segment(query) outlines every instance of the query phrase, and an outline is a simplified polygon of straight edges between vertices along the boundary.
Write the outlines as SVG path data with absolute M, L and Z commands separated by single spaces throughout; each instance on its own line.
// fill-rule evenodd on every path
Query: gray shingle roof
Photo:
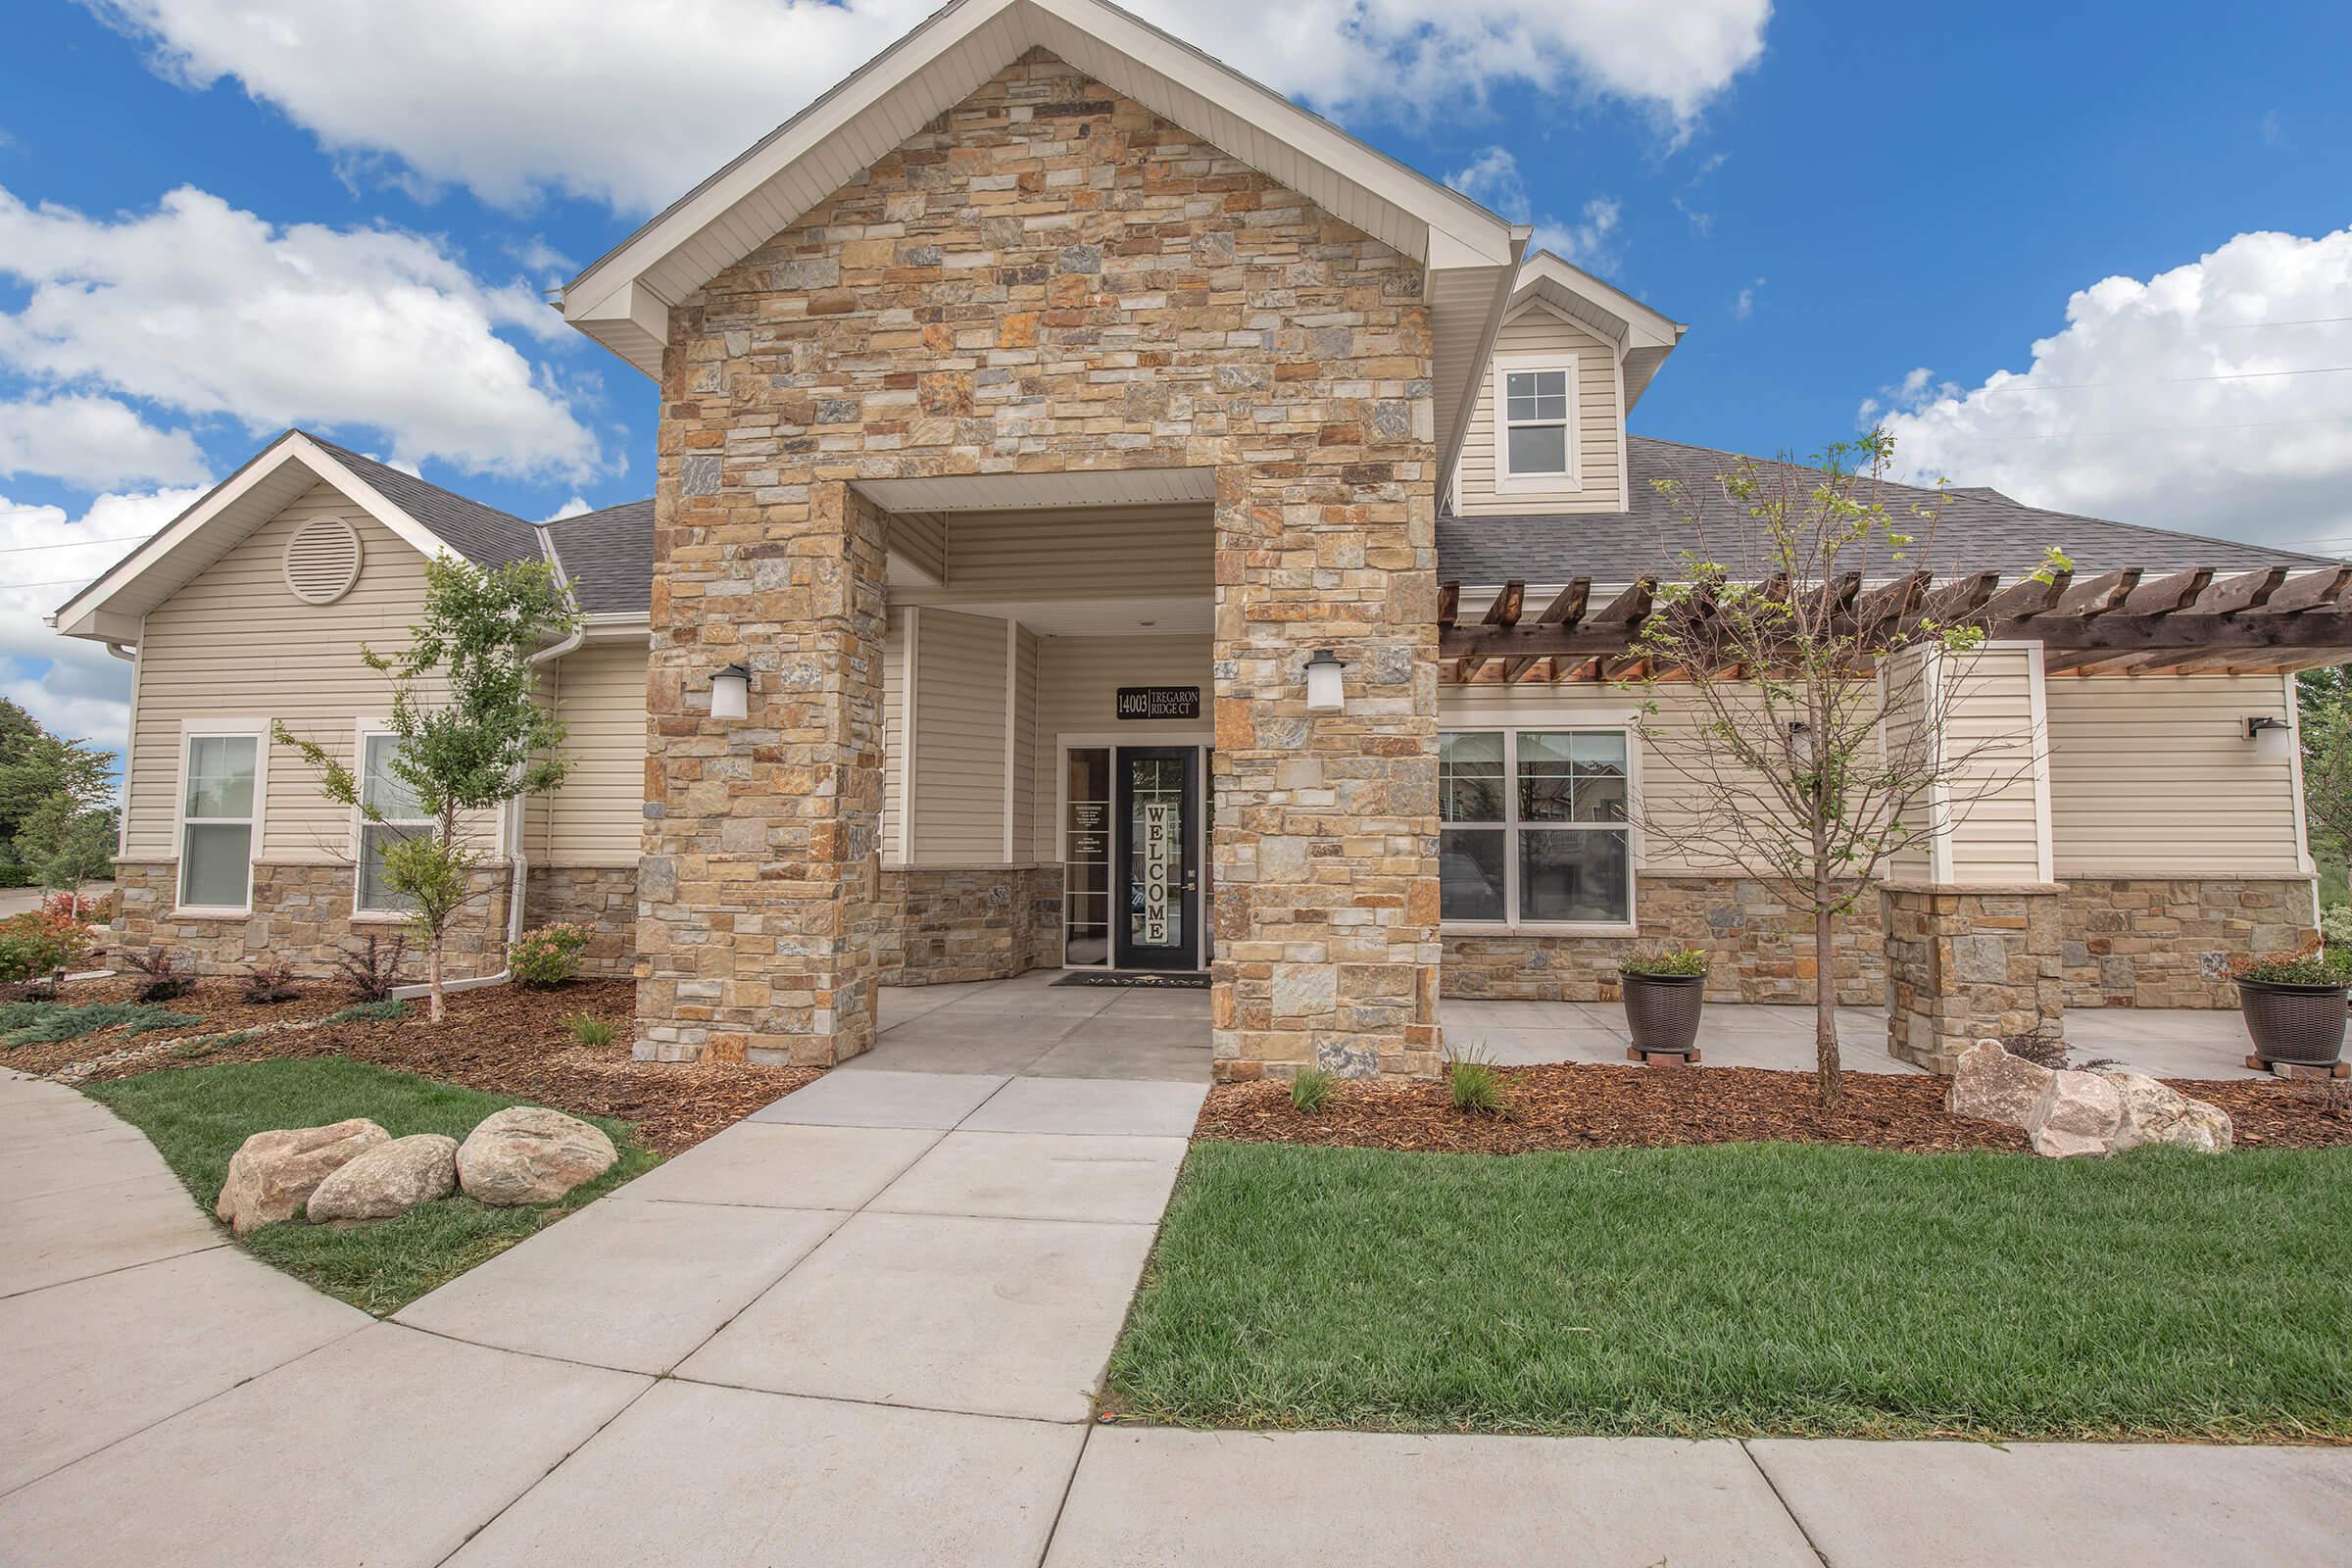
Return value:
M 582 609 L 591 613 L 643 613 L 650 611 L 655 502 L 648 498 L 542 524 Z
M 1631 512 L 1603 514 L 1442 516 L 1437 521 L 1441 578 L 1487 587 L 1512 579 L 1553 584 L 1581 574 L 1605 583 L 1627 582 L 1645 572 L 1673 576 L 1690 530 L 1678 507 L 1656 492 L 1653 480 L 1683 480 L 1685 506 L 1696 503 L 1703 520 L 1731 525 L 1744 519 L 1714 480 L 1742 460 L 1740 455 L 1645 437 L 1627 437 Z M 1934 537 L 1886 567 L 2027 574 L 2041 565 L 2047 546 L 2057 545 L 2074 561 L 2077 577 L 2132 565 L 2158 572 L 2205 566 L 2227 571 L 2278 564 L 2296 568 L 2339 564 L 2319 557 L 2027 507 L 1984 486 L 1949 490 Z M 1889 484 L 1884 503 L 1900 518 L 1912 504 L 1932 504 L 1935 491 Z
M 478 564 L 495 566 L 544 559 L 532 525 L 520 518 L 451 492 L 305 431 L 307 437 L 466 559 Z

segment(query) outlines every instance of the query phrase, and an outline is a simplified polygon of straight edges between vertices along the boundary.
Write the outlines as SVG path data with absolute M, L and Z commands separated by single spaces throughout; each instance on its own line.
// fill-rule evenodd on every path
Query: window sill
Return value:
M 1585 489 L 1579 476 L 1571 474 L 1506 474 L 1497 472 L 1493 481 L 1493 489 L 1501 494 L 1581 494 Z
M 407 912 L 391 910 L 371 910 L 362 909 L 353 911 L 349 923 L 356 925 L 368 925 L 383 926 L 408 924 L 412 916 Z
M 242 908 L 233 908 L 207 906 L 180 906 L 172 911 L 171 918 L 176 919 L 210 921 L 246 920 L 252 918 L 253 912 L 250 907 Z
M 1440 936 L 1564 936 L 1613 938 L 1633 938 L 1642 935 L 1638 922 L 1543 922 L 1441 921 Z

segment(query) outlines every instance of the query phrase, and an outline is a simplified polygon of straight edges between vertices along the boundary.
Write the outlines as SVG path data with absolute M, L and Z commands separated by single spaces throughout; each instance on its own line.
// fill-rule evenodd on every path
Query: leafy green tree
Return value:
M 1843 1094 L 1833 965 L 1835 920 L 1851 911 L 1892 858 L 1937 831 L 1923 803 L 1935 788 L 1958 807 L 2001 787 L 2033 763 L 2002 745 L 1959 745 L 1945 722 L 1965 682 L 1964 666 L 1936 679 L 1903 678 L 1924 660 L 1966 662 L 1985 638 L 1983 619 L 1862 584 L 1903 579 L 1931 542 L 1941 502 L 1898 520 L 1883 502 L 1892 438 L 1877 430 L 1854 441 L 1835 443 L 1805 463 L 1743 461 L 1715 481 L 1732 504 L 1730 520 L 1673 480 L 1657 486 L 1680 516 L 1683 580 L 1660 587 L 1631 650 L 1642 660 L 1634 684 L 1651 691 L 1637 725 L 1652 781 L 1671 776 L 1682 785 L 1661 809 L 1648 790 L 1633 804 L 1648 842 L 1710 864 L 1728 858 L 1812 922 L 1819 1100 L 1833 1109 Z M 2036 577 L 2044 581 L 2070 564 L 2053 548 Z
M 2352 854 L 2352 691 L 2346 691 L 2340 666 L 2331 670 L 2307 672 L 2298 684 L 2301 703 L 2299 721 L 2303 760 L 2303 783 L 2306 817 L 2313 850 L 2342 871 Z M 2333 681 L 2311 679 L 2316 675 L 2333 676 Z
M 113 874 L 118 818 L 111 808 L 83 805 L 62 790 L 36 806 L 24 821 L 13 842 L 23 864 L 32 869 L 45 887 L 71 891 L 78 915 L 82 884 Z
M 90 752 L 85 741 L 56 738 L 25 717 L 30 731 L 18 730 L 9 722 L 10 712 L 0 711 L 0 839 L 12 843 L 29 815 L 53 798 L 62 795 L 83 808 L 96 807 L 112 799 L 111 754 Z M 22 718 L 24 710 L 9 703 L 0 706 Z
M 395 740 L 387 770 L 429 825 L 406 837 L 387 836 L 382 855 L 384 883 L 411 906 L 411 923 L 426 949 L 431 1020 L 444 1019 L 444 952 L 451 925 L 476 893 L 473 874 L 487 857 L 469 826 L 525 797 L 555 790 L 565 777 L 564 726 L 536 697 L 532 653 L 577 628 L 580 613 L 546 564 L 528 561 L 491 569 L 444 557 L 429 564 L 422 619 L 411 629 L 412 645 L 397 656 L 363 648 L 362 660 L 392 685 L 388 729 Z M 316 772 L 326 797 L 376 823 L 385 819 L 351 765 L 279 722 L 272 738 L 296 750 Z

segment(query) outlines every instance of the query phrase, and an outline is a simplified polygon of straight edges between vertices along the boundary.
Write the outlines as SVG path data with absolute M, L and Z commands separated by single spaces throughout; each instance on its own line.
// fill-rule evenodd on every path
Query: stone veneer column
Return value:
M 875 932 L 878 906 L 884 541 L 883 518 L 840 479 L 762 486 L 756 497 L 724 488 L 720 457 L 696 451 L 677 459 L 671 536 L 657 558 L 646 844 L 640 878 L 639 1057 L 828 1065 L 869 1050 L 875 1033 Z M 710 675 L 732 661 L 753 670 L 748 715 L 738 722 L 710 717 Z M 723 615 L 698 602 L 724 600 Z M 664 470 L 659 498 L 673 492 Z
M 1888 1053 L 1931 1071 L 1949 1073 L 1960 1054 L 1980 1039 L 2058 1031 L 2063 1025 L 2065 980 L 2062 889 L 2045 885 L 1964 889 L 1929 884 L 1891 882 L 1882 885 L 1888 998 Z
M 1309 1064 L 1349 1077 L 1438 1071 L 1437 655 L 1434 493 L 1414 464 L 1350 463 L 1297 469 L 1229 466 L 1218 473 L 1215 732 L 1214 914 L 1221 950 L 1212 974 L 1213 1070 L 1223 1080 L 1291 1075 Z M 1304 665 L 1315 649 L 1329 647 L 1345 665 L 1346 711 L 1311 715 L 1304 707 Z

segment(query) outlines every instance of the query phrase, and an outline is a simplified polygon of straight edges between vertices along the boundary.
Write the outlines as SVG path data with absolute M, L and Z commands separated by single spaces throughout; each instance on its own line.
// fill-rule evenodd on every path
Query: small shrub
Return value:
M 1476 1114 L 1498 1114 L 1508 1106 L 1509 1095 L 1494 1065 L 1474 1051 L 1448 1059 L 1446 1070 L 1450 1102 L 1456 1110 Z
M 2327 906 L 2321 917 L 2319 932 L 2324 947 L 2329 950 L 2352 950 L 2352 904 L 2340 903 Z
M 581 956 L 590 937 L 586 928 L 576 923 L 556 922 L 522 934 L 510 954 L 510 967 L 517 983 L 527 988 L 544 989 L 559 987 L 576 978 L 581 966 Z
M 1303 1068 L 1293 1078 L 1290 1088 L 1291 1099 L 1295 1108 L 1305 1114 L 1318 1114 L 1327 1108 L 1334 1095 L 1336 1084 L 1334 1076 L 1320 1068 Z
M 617 1037 L 617 1027 L 612 1021 L 583 1012 L 565 1018 L 564 1023 L 576 1042 L 583 1046 L 600 1048 L 612 1046 Z
M 0 981 L 26 981 L 72 969 L 89 955 L 93 939 L 88 928 L 76 920 L 53 915 L 44 909 L 21 913 L 0 921 Z
M 2230 977 L 2270 984 L 2338 986 L 2352 984 L 2352 950 L 2327 951 L 2318 938 L 2291 952 L 2264 957 L 2241 956 L 2229 963 Z
M 335 959 L 340 981 L 360 1004 L 383 1002 L 398 984 L 406 947 L 406 935 L 396 931 L 386 940 L 373 930 L 367 932 L 360 947 L 341 949 Z
M 23 1045 L 63 1043 L 119 1027 L 125 1036 L 203 1024 L 202 1016 L 176 1012 L 156 1004 L 119 1002 L 74 1005 L 51 1003 L 20 1003 L 0 1006 L 0 1048 L 12 1049 Z
M 328 1025 L 347 1022 L 395 1020 L 405 1017 L 411 1008 L 407 999 L 380 998 L 376 1000 L 358 1003 L 346 1006 L 327 1016 L 322 1022 Z
M 120 956 L 132 968 L 147 977 L 147 983 L 135 996 L 140 1003 L 163 1003 L 184 995 L 194 987 L 194 978 L 185 970 L 183 957 L 171 950 L 159 948 L 138 952 L 125 952 Z
M 292 1000 L 299 995 L 291 966 L 280 960 L 263 959 L 255 962 L 245 975 L 241 990 L 242 999 L 249 1004 L 270 1005 Z
M 1653 977 L 1703 977 L 1709 969 L 1709 956 L 1704 949 L 1685 948 L 1633 953 L 1621 958 L 1618 966 L 1621 974 Z
M 31 867 L 17 862 L 0 862 L 0 889 L 19 889 L 31 886 L 36 878 Z

